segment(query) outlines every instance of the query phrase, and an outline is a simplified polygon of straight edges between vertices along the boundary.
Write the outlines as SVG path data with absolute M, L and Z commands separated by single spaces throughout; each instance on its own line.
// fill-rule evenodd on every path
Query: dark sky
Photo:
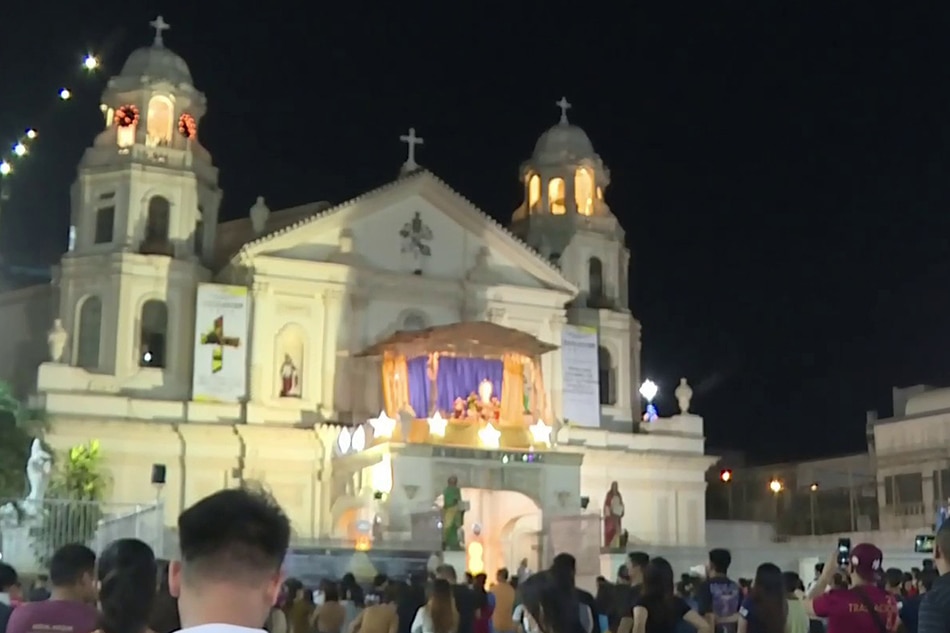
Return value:
M 222 13 L 213 2 L 100 2 L 51 5 L 8 1 L 0 9 L 0 135 L 14 136 L 29 125 L 42 130 L 33 154 L 12 183 L 12 200 L 4 207 L 2 245 L 10 260 L 52 262 L 65 247 L 70 186 L 80 155 L 99 127 L 98 97 L 108 73 L 117 71 L 131 50 L 152 41 L 148 23 L 160 11 L 172 26 L 165 43 L 185 58 L 210 105 L 200 136 L 220 167 L 224 218 L 242 216 L 260 193 L 273 209 L 323 198 L 338 202 L 392 179 L 405 156 L 397 137 L 413 124 L 426 140 L 419 161 L 503 223 L 521 201 L 517 172 L 540 133 L 558 120 L 554 101 L 565 94 L 572 103 L 571 120 L 585 128 L 613 175 L 606 197 L 625 228 L 633 259 L 634 312 L 644 325 L 644 368 L 665 389 L 660 411 L 675 408 L 671 393 L 680 375 L 688 376 L 696 391 L 693 408 L 705 416 L 710 446 L 744 449 L 756 461 L 839 453 L 863 448 L 865 409 L 887 406 L 891 384 L 950 383 L 950 148 L 950 10 L 917 11 L 918 3 L 847 3 L 853 12 L 818 2 L 642 2 L 622 11 L 598 3 L 518 2 L 497 11 L 484 3 L 266 3 Z M 103 55 L 104 75 L 82 80 L 78 63 L 87 48 Z M 65 83 L 77 90 L 73 102 L 57 103 L 54 92 Z

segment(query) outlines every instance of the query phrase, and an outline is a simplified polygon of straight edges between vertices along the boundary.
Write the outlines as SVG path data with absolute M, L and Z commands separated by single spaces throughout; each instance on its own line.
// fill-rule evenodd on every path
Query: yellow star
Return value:
M 388 416 L 385 411 L 381 411 L 378 417 L 370 420 L 369 421 L 374 431 L 374 438 L 383 439 L 387 439 L 392 437 L 395 428 L 396 420 Z
M 499 441 L 501 433 L 490 423 L 478 432 L 478 437 L 484 447 L 488 448 L 499 448 Z
M 529 426 L 529 428 L 534 444 L 541 444 L 550 445 L 551 436 L 553 430 L 551 426 L 546 425 L 540 418 L 535 424 Z
M 446 430 L 448 421 L 441 416 L 440 412 L 436 411 L 434 415 L 428 419 L 429 432 L 431 436 L 440 437 L 444 437 Z

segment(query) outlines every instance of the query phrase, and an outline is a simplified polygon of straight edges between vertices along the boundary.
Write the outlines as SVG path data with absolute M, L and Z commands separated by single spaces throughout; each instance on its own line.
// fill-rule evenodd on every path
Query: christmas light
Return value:
M 33 129 L 27 129 L 25 133 L 27 139 L 32 140 L 36 139 L 38 135 L 38 133 Z
M 91 54 L 87 54 L 83 60 L 83 67 L 88 71 L 92 71 L 98 69 L 100 65 L 100 61 L 97 57 Z
M 65 101 L 71 99 L 72 95 L 71 91 L 67 88 L 63 88 L 59 91 L 59 95 L 60 99 Z
M 9 175 L 12 171 L 12 165 L 6 161 L 0 161 L 0 176 L 4 176 Z
M 26 155 L 28 151 L 27 147 L 21 142 L 19 142 L 14 145 L 13 150 L 14 154 L 18 157 L 21 157 Z

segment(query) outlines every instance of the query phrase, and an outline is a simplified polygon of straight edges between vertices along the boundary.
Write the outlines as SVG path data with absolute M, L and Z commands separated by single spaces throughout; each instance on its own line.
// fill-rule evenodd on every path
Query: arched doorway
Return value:
M 514 574 L 521 560 L 527 558 L 530 569 L 538 569 L 541 537 L 542 512 L 538 503 L 526 494 L 512 490 L 498 490 L 462 487 L 461 491 L 463 500 L 469 503 L 469 509 L 465 514 L 463 527 L 466 545 L 477 539 L 482 544 L 484 552 L 484 570 L 491 584 L 498 569 L 506 567 Z M 435 499 L 436 506 L 442 506 L 442 494 Z M 459 574 L 466 570 L 458 569 Z

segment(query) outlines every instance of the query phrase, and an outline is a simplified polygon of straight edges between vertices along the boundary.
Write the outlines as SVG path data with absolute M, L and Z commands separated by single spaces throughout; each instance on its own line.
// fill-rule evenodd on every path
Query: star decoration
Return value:
M 388 416 L 385 411 L 381 411 L 378 417 L 370 420 L 369 421 L 374 431 L 374 438 L 385 439 L 391 438 L 395 429 L 396 420 Z
M 531 434 L 533 442 L 536 444 L 541 444 L 550 445 L 553 428 L 547 425 L 540 419 L 534 424 L 528 427 Z
M 444 437 L 446 430 L 448 421 L 441 416 L 440 412 L 436 411 L 434 415 L 428 419 L 429 432 L 431 436 L 440 437 Z
M 499 448 L 499 441 L 501 433 L 490 423 L 489 424 L 480 430 L 479 430 L 478 435 L 480 442 L 487 448 Z

